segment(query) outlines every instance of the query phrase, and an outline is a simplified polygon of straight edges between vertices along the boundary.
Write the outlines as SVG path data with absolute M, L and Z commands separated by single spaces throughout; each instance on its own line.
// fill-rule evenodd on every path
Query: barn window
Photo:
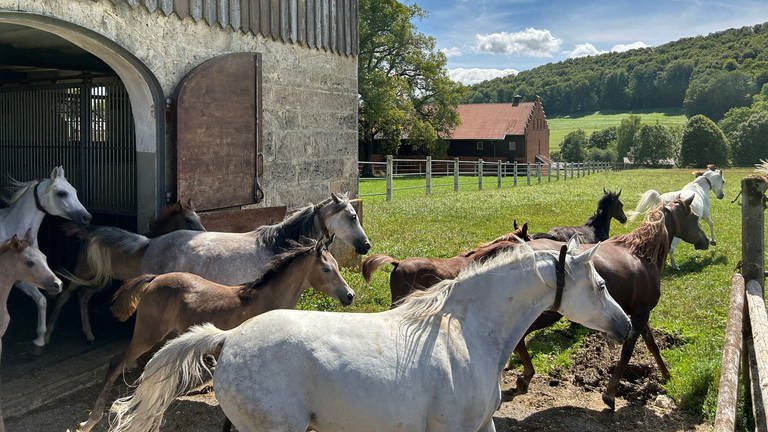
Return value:
M 479 151 L 483 151 L 483 142 L 481 141 L 477 141 L 476 144 L 476 150 Z
M 514 141 L 510 141 L 509 144 L 509 151 L 514 152 L 516 149 L 516 143 Z

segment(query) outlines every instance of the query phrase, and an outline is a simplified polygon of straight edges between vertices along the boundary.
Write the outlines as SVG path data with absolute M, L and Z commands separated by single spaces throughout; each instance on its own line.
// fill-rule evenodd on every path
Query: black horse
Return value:
M 623 204 L 620 199 L 621 191 L 617 193 L 604 190 L 604 195 L 599 199 L 596 212 L 581 226 L 569 226 L 555 227 L 544 233 L 535 233 L 531 235 L 531 239 L 549 239 L 558 241 L 567 242 L 574 234 L 578 234 L 582 243 L 595 243 L 609 239 L 609 235 L 611 219 L 614 218 L 621 223 L 627 222 L 627 217 L 623 209 Z

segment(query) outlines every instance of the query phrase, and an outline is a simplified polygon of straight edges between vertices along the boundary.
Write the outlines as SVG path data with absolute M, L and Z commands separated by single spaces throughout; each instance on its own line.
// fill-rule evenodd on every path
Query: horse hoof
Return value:
M 529 386 L 529 382 L 527 381 L 522 377 L 518 377 L 516 381 L 516 390 L 517 394 L 526 394 L 528 391 Z
M 610 411 L 615 411 L 615 399 L 613 396 L 603 393 L 602 398 L 603 402 L 609 407 Z
M 717 244 L 715 240 L 710 240 L 710 245 L 715 246 Z

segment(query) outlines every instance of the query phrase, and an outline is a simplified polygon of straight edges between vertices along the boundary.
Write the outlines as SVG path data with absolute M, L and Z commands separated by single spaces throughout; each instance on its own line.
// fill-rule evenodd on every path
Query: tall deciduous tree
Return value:
M 681 141 L 681 146 L 679 160 L 679 164 L 683 166 L 690 166 L 703 167 L 710 163 L 721 165 L 728 165 L 728 152 L 727 141 L 724 134 L 717 125 L 710 119 L 703 115 L 697 115 L 690 118 L 683 131 Z
M 388 152 L 396 153 L 401 138 L 407 136 L 410 142 L 430 154 L 438 153 L 446 147 L 440 144 L 440 138 L 449 135 L 451 130 L 458 125 L 459 119 L 456 109 L 466 91 L 464 86 L 449 79 L 446 67 L 446 58 L 444 54 L 436 50 L 434 38 L 417 32 L 413 20 L 425 17 L 425 12 L 416 5 L 405 5 L 395 0 L 360 0 L 360 50 L 358 62 L 359 116 L 359 139 L 362 157 L 369 158 L 372 154 L 374 137 L 382 140 Z
M 617 162 L 621 162 L 623 157 L 627 156 L 633 144 L 633 139 L 636 132 L 640 129 L 641 123 L 641 118 L 636 115 L 630 115 L 622 120 L 617 130 Z
M 760 159 L 765 159 L 768 155 L 768 112 L 762 111 L 750 116 L 747 121 L 738 126 L 733 136 L 732 143 L 733 162 L 737 165 L 742 166 L 750 166 L 753 164 L 758 163 Z
M 650 125 L 647 124 L 640 127 L 633 138 L 633 144 L 630 153 L 634 163 L 649 166 L 655 166 L 665 160 L 673 159 L 675 155 L 675 141 L 674 136 L 668 128 L 660 124 Z
M 569 133 L 565 136 L 561 145 L 560 146 L 560 155 L 565 161 L 574 162 L 580 162 L 584 161 L 584 150 L 587 144 L 587 138 L 585 133 L 582 129 L 578 129 Z

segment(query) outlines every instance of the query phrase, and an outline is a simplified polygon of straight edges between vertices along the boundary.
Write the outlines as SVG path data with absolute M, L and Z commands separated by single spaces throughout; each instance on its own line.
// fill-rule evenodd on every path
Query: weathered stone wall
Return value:
M 142 6 L 136 7 L 104 0 L 0 0 L 0 11 L 33 13 L 68 22 L 97 33 L 115 42 L 136 56 L 153 73 L 167 98 L 171 96 L 176 86 L 189 71 L 210 58 L 229 53 L 248 51 L 262 53 L 262 84 L 264 173 L 262 186 L 265 191 L 265 199 L 258 207 L 285 205 L 293 208 L 328 198 L 329 192 L 348 191 L 354 196 L 357 192 L 357 58 L 270 40 L 258 35 L 246 34 L 188 19 L 180 20 L 174 15 L 167 17 L 157 11 L 151 13 Z M 173 184 L 169 179 L 167 189 L 172 190 Z

